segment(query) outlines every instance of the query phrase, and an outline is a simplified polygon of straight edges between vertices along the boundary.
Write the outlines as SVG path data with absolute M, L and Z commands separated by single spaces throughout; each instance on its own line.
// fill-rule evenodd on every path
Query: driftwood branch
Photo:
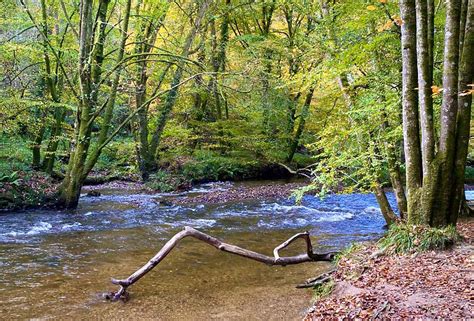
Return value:
M 188 237 L 193 237 L 206 243 L 222 251 L 257 261 L 271 266 L 276 265 L 283 266 L 307 262 L 320 261 L 332 261 L 335 256 L 336 252 L 331 252 L 323 254 L 318 254 L 314 253 L 308 232 L 298 233 L 274 249 L 274 257 L 268 256 L 230 244 L 224 242 L 214 237 L 199 231 L 191 227 L 185 227 L 182 231 L 176 234 L 163 246 L 159 252 L 144 265 L 132 274 L 127 279 L 112 279 L 112 283 L 120 286 L 119 291 L 109 293 L 106 298 L 114 301 L 128 298 L 127 288 L 136 282 L 150 271 L 163 260 L 182 239 Z M 279 251 L 285 248 L 299 238 L 305 239 L 306 245 L 306 253 L 294 256 L 282 257 L 279 255 Z

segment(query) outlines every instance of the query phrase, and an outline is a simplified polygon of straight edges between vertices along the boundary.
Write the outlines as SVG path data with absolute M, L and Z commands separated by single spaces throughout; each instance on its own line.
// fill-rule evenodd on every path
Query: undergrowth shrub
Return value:
M 164 170 L 160 170 L 155 173 L 151 175 L 149 179 L 146 183 L 146 186 L 154 190 L 162 192 L 169 192 L 173 191 L 187 187 L 189 183 L 187 181 L 185 177 L 181 175 L 172 174 Z
M 95 167 L 94 166 L 94 170 L 99 171 L 105 171 L 111 173 L 131 174 L 136 172 L 137 168 L 135 152 L 135 144 L 133 140 L 129 139 L 118 139 L 117 141 L 113 141 L 103 150 Z
M 442 228 L 434 228 L 426 226 L 401 224 L 393 224 L 390 228 L 387 234 L 379 241 L 379 245 L 384 252 L 391 253 L 403 253 L 420 252 L 437 249 L 447 249 L 455 243 L 461 238 L 454 226 L 449 226 Z
M 258 163 L 253 160 L 242 158 L 233 158 L 221 156 L 216 153 L 204 151 L 199 151 L 195 153 L 193 161 L 187 163 L 183 166 L 182 173 L 185 177 L 194 182 L 210 181 L 217 180 L 230 180 L 251 177 L 253 171 Z

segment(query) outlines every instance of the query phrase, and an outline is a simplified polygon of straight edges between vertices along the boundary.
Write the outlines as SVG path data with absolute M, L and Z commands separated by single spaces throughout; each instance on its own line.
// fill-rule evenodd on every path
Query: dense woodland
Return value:
M 474 66 L 474 1 L 470 0 L 352 0 L 275 0 L 253 1 L 229 0 L 170 1 L 158 0 L 4 0 L 0 9 L 0 75 L 1 159 L 2 182 L 14 189 L 17 176 L 39 172 L 60 181 L 54 198 L 56 205 L 73 208 L 77 206 L 82 186 L 97 175 L 141 179 L 162 190 L 176 188 L 186 183 L 222 179 L 241 179 L 293 172 L 310 176 L 314 182 L 305 191 L 315 189 L 322 194 L 332 191 L 373 191 L 388 223 L 398 220 L 386 198 L 384 187 L 393 187 L 401 219 L 436 226 L 454 224 L 463 208 L 464 184 L 469 143 Z

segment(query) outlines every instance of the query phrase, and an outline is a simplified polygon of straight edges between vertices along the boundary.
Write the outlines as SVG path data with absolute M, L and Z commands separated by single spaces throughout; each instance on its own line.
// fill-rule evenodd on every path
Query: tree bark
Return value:
M 456 125 L 458 108 L 459 50 L 461 0 L 447 0 L 445 31 L 443 73 L 443 101 L 441 109 L 441 121 L 439 149 L 438 155 L 439 161 L 439 184 L 437 184 L 436 202 L 434 204 L 430 225 L 435 226 L 443 226 L 447 224 L 447 218 L 449 217 L 451 190 L 453 186 L 453 178 L 456 131 Z
M 104 142 L 107 140 L 112 120 L 114 110 L 118 87 L 123 66 L 119 66 L 115 72 L 115 73 L 110 90 L 111 92 L 107 100 L 102 122 L 95 148 L 91 153 L 87 160 L 84 170 L 82 174 L 84 181 L 95 165 L 102 151 Z M 126 42 L 128 35 L 128 31 L 131 7 L 131 0 L 127 0 L 125 9 L 124 10 L 124 14 L 123 23 L 121 29 L 122 32 L 119 50 L 117 58 L 117 63 L 120 63 L 124 59 Z
M 305 100 L 301 111 L 298 127 L 290 146 L 289 155 L 288 153 L 287 162 L 289 163 L 291 162 L 295 154 L 303 132 L 306 120 L 309 114 L 309 111 L 311 103 L 315 88 L 311 87 L 308 92 L 305 98 Z
M 407 209 L 407 201 L 403 183 L 401 170 L 397 160 L 397 154 L 395 148 L 389 144 L 386 144 L 387 156 L 387 164 L 389 172 L 390 178 L 391 183 L 396 197 L 398 208 L 400 213 L 400 217 L 403 221 L 406 217 Z
M 470 136 L 470 123 L 471 119 L 472 93 L 469 94 L 469 90 L 473 90 L 472 85 L 474 81 L 474 1 L 468 1 L 467 16 L 465 25 L 465 29 L 461 31 L 463 38 L 463 47 L 461 60 L 459 68 L 459 89 L 458 106 L 457 125 L 456 150 L 454 164 L 454 181 L 451 199 L 451 207 L 449 211 L 448 223 L 453 225 L 457 222 L 458 214 L 460 213 L 462 204 L 464 197 L 464 183 L 466 162 Z
M 407 201 L 407 208 L 408 220 L 412 223 L 423 223 L 423 219 L 418 211 L 420 204 L 420 196 L 419 189 L 421 186 L 421 158 L 418 120 L 417 97 L 417 68 L 416 45 L 416 9 L 414 0 L 400 0 L 400 9 L 402 22 L 401 31 L 402 35 L 401 39 L 402 47 L 402 95 L 404 146 L 406 169 Z
M 423 179 L 425 181 L 430 173 L 430 167 L 434 157 L 435 145 L 434 136 L 433 117 L 432 80 L 430 76 L 432 69 L 430 61 L 430 47 L 428 34 L 429 26 L 427 0 L 416 0 L 416 31 L 417 51 L 418 91 L 421 131 L 421 147 L 422 157 Z
M 81 95 L 76 118 L 74 140 L 70 154 L 68 168 L 64 179 L 60 188 L 59 205 L 68 208 L 76 208 L 78 203 L 81 189 L 85 179 L 84 174 L 85 165 L 91 141 L 91 131 L 92 127 L 91 118 L 97 104 L 99 85 L 102 69 L 104 43 L 105 39 L 105 27 L 107 23 L 107 8 L 110 0 L 100 0 L 97 14 L 98 16 L 99 30 L 96 37 L 94 37 L 93 18 L 93 0 L 82 0 L 80 8 L 80 18 L 79 61 L 78 67 L 80 90 Z
M 374 193 L 375 195 L 383 216 L 387 225 L 389 226 L 394 223 L 398 222 L 398 218 L 393 211 L 393 210 L 388 200 L 385 192 L 383 188 L 380 183 L 377 182 L 375 187 L 374 188 Z
M 183 60 L 178 63 L 171 84 L 171 89 L 167 95 L 164 103 L 161 109 L 161 112 L 158 118 L 157 125 L 149 145 L 151 156 L 152 154 L 156 160 L 158 157 L 158 147 L 160 143 L 161 137 L 169 116 L 174 106 L 176 101 L 183 72 L 184 61 Z M 181 54 L 182 57 L 188 57 L 191 46 L 198 31 L 201 26 L 201 24 L 207 10 L 209 4 L 209 0 L 204 0 L 200 7 L 192 28 L 187 37 Z

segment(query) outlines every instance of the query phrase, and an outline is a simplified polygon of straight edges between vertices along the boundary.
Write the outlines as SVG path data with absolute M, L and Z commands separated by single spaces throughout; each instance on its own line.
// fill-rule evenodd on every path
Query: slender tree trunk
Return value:
M 400 8 L 402 23 L 401 29 L 402 57 L 403 64 L 402 73 L 402 79 L 403 83 L 402 90 L 402 110 L 404 141 L 404 147 L 406 167 L 407 203 L 407 209 L 408 219 L 410 223 L 427 223 L 426 218 L 423 217 L 419 211 L 421 198 L 421 194 L 419 190 L 421 186 L 422 171 L 419 132 L 419 125 L 417 103 L 418 100 L 416 88 L 418 87 L 417 80 L 416 26 L 416 9 L 414 0 L 400 0 Z
M 81 189 L 85 179 L 84 173 L 85 165 L 91 141 L 91 131 L 92 127 L 91 118 L 97 104 L 100 78 L 102 68 L 104 43 L 105 39 L 105 27 L 107 23 L 106 17 L 109 0 L 103 0 L 99 3 L 98 14 L 99 31 L 96 39 L 94 39 L 93 16 L 92 12 L 93 8 L 93 0 L 82 0 L 80 8 L 81 17 L 80 28 L 79 51 L 79 74 L 81 98 L 78 108 L 75 126 L 76 130 L 67 172 L 60 188 L 59 205 L 69 208 L 76 208 L 78 203 Z
M 374 194 L 381 210 L 381 212 L 384 218 L 387 225 L 390 225 L 396 222 L 397 222 L 398 219 L 393 210 L 388 200 L 385 192 L 383 188 L 380 184 L 381 183 L 376 183 L 376 185 L 374 188 Z
M 436 201 L 434 205 L 430 225 L 435 226 L 443 226 L 447 224 L 447 220 L 449 216 L 451 192 L 453 185 L 453 177 L 456 137 L 456 125 L 458 109 L 459 48 L 460 30 L 460 22 L 461 0 L 451 0 L 447 2 L 445 31 L 444 54 L 443 79 L 443 101 L 441 109 L 441 121 L 439 151 L 438 156 L 440 165 L 439 170 L 440 181 L 437 185 Z
M 53 171 L 56 158 L 56 152 L 58 148 L 59 142 L 59 137 L 61 133 L 63 124 L 66 114 L 66 110 L 63 108 L 57 107 L 55 118 L 55 122 L 52 128 L 52 133 L 51 131 L 50 140 L 43 161 L 42 167 L 44 172 L 51 174 Z
M 264 69 L 261 73 L 262 85 L 262 98 L 263 120 L 263 126 L 264 130 L 268 133 L 271 131 L 270 128 L 271 109 L 272 105 L 270 99 L 270 77 L 272 69 L 272 59 L 273 53 L 270 48 L 265 48 L 263 52 L 263 59 Z M 267 39 L 270 34 L 270 29 L 273 19 L 273 15 L 277 1 L 273 0 L 268 2 L 263 2 L 262 7 L 262 11 L 261 22 L 259 26 L 261 34 L 264 39 Z
M 82 175 L 84 181 L 95 165 L 101 153 L 104 146 L 104 142 L 107 140 L 112 120 L 120 77 L 121 77 L 122 67 L 120 66 L 116 71 L 113 80 L 112 79 L 111 93 L 106 104 L 101 126 L 95 148 L 88 158 Z M 122 33 L 118 56 L 117 57 L 117 63 L 120 63 L 124 59 L 126 41 L 128 37 L 128 30 L 131 7 L 131 0 L 127 0 L 124 13 L 123 24 L 121 28 Z
M 137 148 L 136 152 L 137 156 L 137 160 L 142 178 L 144 181 L 148 180 L 150 173 L 155 169 L 154 156 L 150 153 L 149 142 L 149 118 L 148 111 L 150 103 L 147 103 L 148 72 L 149 64 L 145 55 L 137 65 L 135 80 L 137 85 L 135 91 L 135 106 L 138 110 L 137 114 L 133 123 L 133 129 Z M 152 19 L 141 24 L 140 31 L 137 35 L 135 50 L 135 54 L 151 54 L 154 49 L 154 45 L 158 34 L 168 11 L 168 7 L 166 7 L 161 15 L 156 19 Z M 172 64 L 167 64 L 159 77 L 158 83 L 154 90 L 154 94 L 159 90 L 167 73 Z M 138 3 L 136 7 L 136 16 L 140 15 L 141 3 Z M 142 105 L 147 104 L 147 106 Z
M 158 156 L 158 149 L 163 131 L 169 116 L 175 104 L 179 90 L 179 84 L 181 80 L 183 72 L 184 61 L 180 61 L 177 66 L 171 84 L 171 89 L 167 95 L 158 118 L 157 125 L 149 145 L 150 147 L 150 152 L 157 160 Z M 189 51 L 197 33 L 201 26 L 202 21 L 209 5 L 209 0 L 205 0 L 201 5 L 193 26 L 185 41 L 181 56 L 186 58 L 189 54 Z
M 465 29 L 460 32 L 463 34 L 463 47 L 460 65 L 459 82 L 459 90 L 457 124 L 456 151 L 454 165 L 454 181 L 451 199 L 451 207 L 449 211 L 448 224 L 456 224 L 458 215 L 461 210 L 462 203 L 464 198 L 464 180 L 467 155 L 469 143 L 472 99 L 472 93 L 468 94 L 469 89 L 474 89 L 474 88 L 467 86 L 474 83 L 474 1 L 471 0 L 468 2 L 469 6 L 467 9 Z
M 402 220 L 406 218 L 407 208 L 407 202 L 401 171 L 400 167 L 397 160 L 397 153 L 394 147 L 389 144 L 386 144 L 387 156 L 387 161 L 390 178 L 391 184 L 392 185 L 397 202 L 397 205 L 400 213 L 400 217 Z
M 434 157 L 435 144 L 434 139 L 433 114 L 433 109 L 432 92 L 431 87 L 432 85 L 430 76 L 432 68 L 430 61 L 430 46 L 428 40 L 429 21 L 428 16 L 428 8 L 426 0 L 416 0 L 416 13 L 417 17 L 416 22 L 417 57 L 418 77 L 418 93 L 420 114 L 421 132 L 421 148 L 422 156 L 423 180 L 426 180 L 428 175 L 430 175 L 430 167 Z
M 35 169 L 40 169 L 41 167 L 41 146 L 42 144 L 45 131 L 45 126 L 41 126 L 41 127 L 38 132 L 35 136 L 33 140 L 33 144 L 31 148 L 32 150 L 32 167 Z
M 291 144 L 290 147 L 289 153 L 287 159 L 287 163 L 291 162 L 295 154 L 303 132 L 306 120 L 309 114 L 309 111 L 311 103 L 315 88 L 311 87 L 308 92 L 305 98 L 305 100 L 301 111 L 298 127 Z

